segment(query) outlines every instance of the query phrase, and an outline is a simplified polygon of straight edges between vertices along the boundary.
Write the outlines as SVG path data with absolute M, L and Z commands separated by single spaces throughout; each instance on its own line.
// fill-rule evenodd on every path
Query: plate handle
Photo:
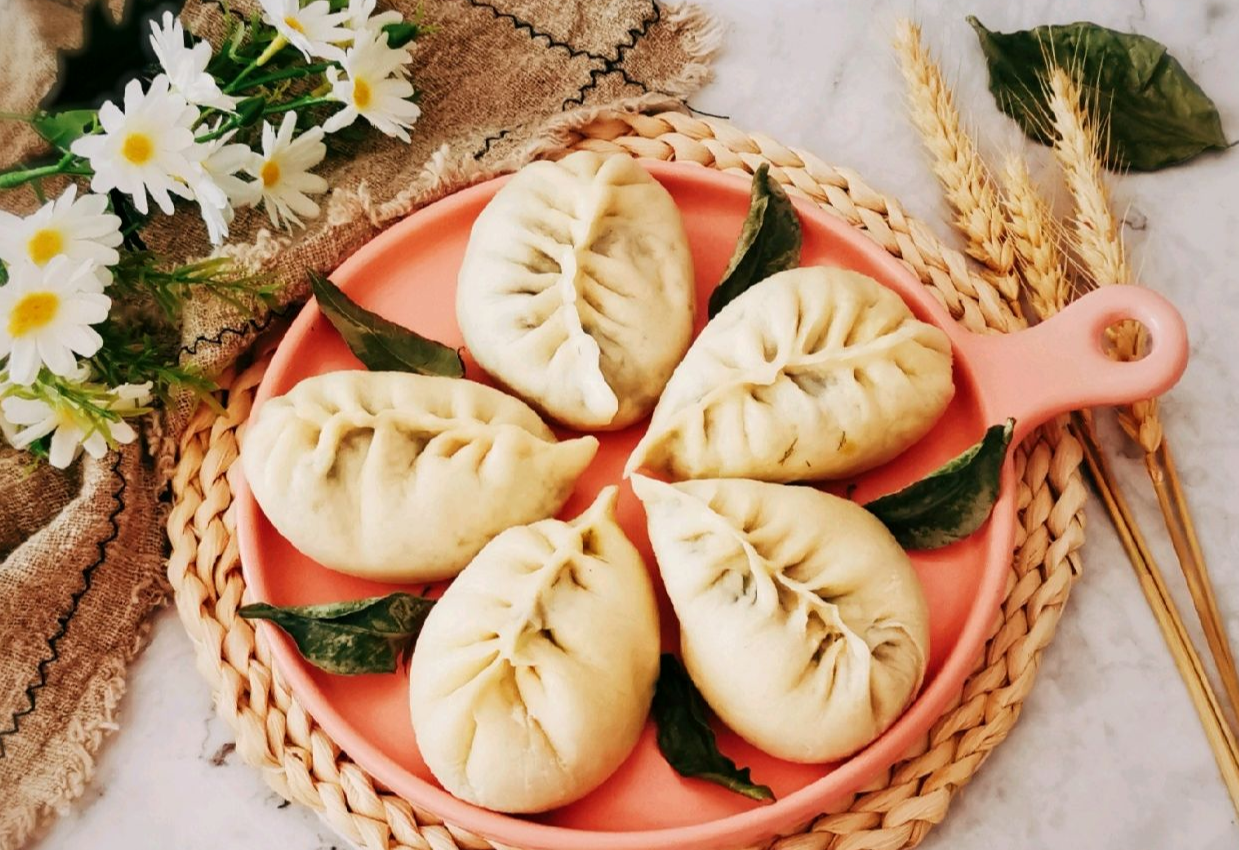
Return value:
M 1167 299 L 1144 287 L 1112 284 L 1088 293 L 1051 318 L 1028 329 L 1011 334 L 989 335 L 970 334 L 960 343 L 978 381 L 987 418 L 995 423 L 1014 416 L 1017 420 L 1016 440 L 1057 414 L 1090 406 L 1124 404 L 1161 395 L 1176 383 L 1186 367 L 1189 352 L 1187 330 L 1181 315 Z M 1151 342 L 1147 355 L 1138 361 L 1113 361 L 1103 349 L 1105 330 L 1115 323 L 1126 319 L 1138 320 L 1146 329 Z

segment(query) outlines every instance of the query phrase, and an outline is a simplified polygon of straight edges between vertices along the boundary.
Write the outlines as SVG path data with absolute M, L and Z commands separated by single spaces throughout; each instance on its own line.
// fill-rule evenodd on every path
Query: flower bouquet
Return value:
M 358 119 L 405 143 L 421 112 L 409 69 L 412 45 L 428 28 L 396 11 L 377 11 L 375 0 L 261 0 L 261 12 L 247 19 L 226 11 L 227 35 L 217 46 L 191 36 L 169 10 L 148 25 L 152 66 L 124 85 L 123 96 L 94 108 L 2 116 L 28 122 L 57 152 L 51 161 L 0 172 L 0 191 L 33 191 L 42 206 L 25 218 L 0 211 L 0 429 L 6 442 L 64 469 L 83 451 L 100 458 L 114 444 L 133 442 L 137 433 L 130 423 L 180 387 L 204 394 L 213 384 L 195 367 L 181 365 L 169 330 L 190 292 L 203 291 L 239 307 L 271 298 L 274 288 L 263 276 L 242 273 L 224 256 L 174 266 L 144 247 L 140 230 L 153 214 L 174 215 L 178 202 L 196 207 L 213 246 L 225 243 L 237 208 L 262 206 L 274 227 L 297 228 L 321 212 L 314 197 L 328 191 L 328 181 L 313 172 L 327 155 L 326 134 L 358 131 Z M 75 177 L 54 199 L 46 196 L 45 182 L 62 184 Z

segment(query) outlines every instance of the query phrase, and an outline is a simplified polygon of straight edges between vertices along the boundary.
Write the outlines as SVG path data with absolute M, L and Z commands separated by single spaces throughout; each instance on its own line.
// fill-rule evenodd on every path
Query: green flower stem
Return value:
M 282 112 L 299 110 L 329 103 L 337 103 L 334 98 L 321 96 L 307 95 L 307 96 L 283 103 L 270 105 L 263 110 L 264 115 L 274 114 Z
M 289 43 L 283 35 L 277 35 L 259 56 L 246 65 L 233 81 L 223 88 L 223 93 L 230 94 L 237 90 L 243 81 L 255 70 L 264 65 Z
M 61 175 L 92 176 L 94 172 L 89 168 L 84 166 L 82 160 L 73 154 L 69 153 L 56 163 L 27 169 L 7 172 L 0 174 L 0 190 L 12 189 L 33 181 L 52 176 Z
M 229 91 L 244 91 L 274 82 L 308 76 L 321 73 L 331 67 L 331 63 L 318 63 L 305 66 L 289 68 L 250 80 L 243 85 Z
M 238 126 L 237 119 L 234 115 L 223 123 L 215 130 L 202 136 L 195 137 L 195 142 L 201 143 L 215 140 L 223 136 Z

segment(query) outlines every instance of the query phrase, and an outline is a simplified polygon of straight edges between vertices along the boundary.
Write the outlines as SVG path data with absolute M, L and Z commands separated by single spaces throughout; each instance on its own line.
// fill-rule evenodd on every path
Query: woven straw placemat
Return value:
M 295 699 L 272 664 L 269 647 L 237 613 L 245 592 L 235 535 L 232 474 L 238 455 L 238 438 L 269 360 L 269 353 L 220 377 L 222 415 L 204 406 L 196 414 L 181 443 L 168 529 L 173 549 L 168 570 L 183 624 L 196 645 L 198 665 L 214 691 L 216 708 L 237 735 L 237 751 L 285 798 L 314 808 L 338 833 L 367 850 L 484 850 L 492 845 L 388 793 L 338 747 Z M 1013 727 L 1079 569 L 1086 491 L 1080 472 L 1081 447 L 1057 425 L 1039 429 L 1015 450 L 1018 496 L 1017 545 L 1003 605 L 985 649 L 959 696 L 914 750 L 858 794 L 766 846 L 773 850 L 895 850 L 916 845 L 946 815 L 951 799 Z M 747 134 L 722 121 L 668 113 L 625 116 L 598 121 L 580 130 L 569 148 L 616 151 L 749 175 L 763 161 L 790 191 L 808 198 L 862 230 L 911 268 L 962 324 L 975 331 L 1006 332 L 1019 328 L 1017 293 L 1002 291 L 970 271 L 962 255 L 944 246 L 924 224 L 909 218 L 895 201 L 871 189 L 854 173 L 758 134 Z

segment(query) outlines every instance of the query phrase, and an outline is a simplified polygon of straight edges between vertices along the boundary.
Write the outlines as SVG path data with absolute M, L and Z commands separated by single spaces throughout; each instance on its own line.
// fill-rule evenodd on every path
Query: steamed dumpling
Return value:
M 851 476 L 887 462 L 924 436 L 944 412 L 953 395 L 951 346 L 940 329 L 916 319 L 898 295 L 866 276 L 837 268 L 807 267 L 774 274 L 733 300 L 706 326 L 668 382 L 646 434 L 630 458 L 628 472 L 643 466 L 671 478 L 738 477 L 774 481 L 816 480 Z
M 597 450 L 597 439 L 586 437 L 560 442 L 529 406 L 494 389 L 468 380 L 393 372 L 340 371 L 305 379 L 286 395 L 266 401 L 243 439 L 242 457 L 246 478 L 258 503 L 277 530 L 299 550 L 328 568 L 371 579 L 392 582 L 432 581 L 456 575 L 489 540 L 506 528 L 550 516 L 560 509 Z
M 696 480 L 673 485 L 636 475 L 632 483 L 646 510 L 650 537 L 665 586 L 681 625 L 681 649 L 686 668 L 711 707 L 729 727 L 764 752 L 789 761 L 813 763 L 837 760 L 861 749 L 888 728 L 910 703 L 921 685 L 928 657 L 928 608 L 908 557 L 882 523 L 858 505 L 811 488 L 733 479 Z
M 475 222 L 458 280 L 457 319 L 472 356 L 489 373 L 552 418 L 577 429 L 619 429 L 648 414 L 690 342 L 694 315 L 693 267 L 681 218 L 669 193 L 629 156 L 576 152 L 557 162 L 538 161 L 521 169 L 496 195 Z
M 571 522 L 546 520 L 506 531 L 487 545 L 451 585 L 424 623 L 410 667 L 410 699 L 412 720 L 423 760 L 444 788 L 459 798 L 501 812 L 540 812 L 572 802 L 597 787 L 627 758 L 645 725 L 659 665 L 659 627 L 653 587 L 640 555 L 615 521 L 616 487 L 608 487 L 584 513 Z

